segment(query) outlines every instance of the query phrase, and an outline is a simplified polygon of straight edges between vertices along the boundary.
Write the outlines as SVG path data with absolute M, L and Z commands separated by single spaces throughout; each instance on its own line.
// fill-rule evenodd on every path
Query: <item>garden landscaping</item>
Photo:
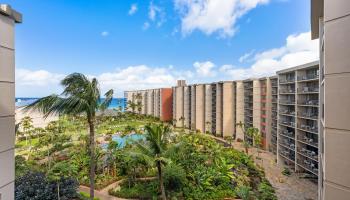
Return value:
M 182 129 L 175 129 L 168 124 L 163 124 L 157 118 L 129 113 L 114 112 L 111 116 L 99 115 L 96 119 L 96 142 L 95 159 L 96 167 L 95 188 L 99 190 L 119 180 L 123 180 L 120 185 L 109 190 L 109 194 L 120 198 L 153 199 L 166 197 L 168 199 L 232 199 L 236 198 L 247 199 L 276 199 L 275 192 L 265 177 L 264 171 L 255 164 L 249 155 L 232 148 L 226 148 L 207 135 L 195 133 L 187 133 Z M 50 123 L 46 128 L 36 132 L 34 127 L 29 126 L 23 127 L 17 132 L 16 173 L 17 180 L 22 180 L 34 173 L 40 173 L 40 177 L 46 179 L 51 189 L 46 191 L 57 194 L 49 197 L 53 199 L 64 199 L 68 191 L 77 190 L 78 185 L 84 185 L 89 186 L 89 166 L 90 158 L 88 152 L 88 125 L 85 118 L 80 116 L 61 116 L 59 121 Z M 136 140 L 124 139 L 125 144 L 121 145 L 113 138 L 123 138 L 133 134 L 142 135 Z M 86 199 L 87 194 L 74 193 L 68 199 L 75 198 Z M 77 184 L 64 184 L 65 179 Z M 42 199 L 32 196 L 36 194 L 26 194 L 35 199 Z M 38 186 L 29 184 L 28 187 L 36 187 Z M 36 181 L 35 176 L 29 180 Z

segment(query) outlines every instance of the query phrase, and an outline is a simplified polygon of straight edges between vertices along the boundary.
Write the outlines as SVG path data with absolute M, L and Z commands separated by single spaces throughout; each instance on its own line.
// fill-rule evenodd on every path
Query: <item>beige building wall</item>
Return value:
M 172 117 L 173 120 L 177 119 L 176 114 L 176 87 L 172 87 L 173 97 L 173 103 L 172 110 L 173 108 Z M 174 121 L 173 122 L 174 124 Z
M 147 106 L 146 104 L 147 109 L 147 113 L 145 114 L 150 115 L 152 115 L 153 117 L 154 113 L 154 107 L 153 109 L 154 103 L 154 99 L 153 90 L 151 89 L 149 90 L 147 90 Z
M 206 84 L 205 87 L 205 131 L 203 132 L 208 133 L 212 133 L 212 128 L 213 124 L 212 119 L 212 100 L 213 102 L 212 85 L 210 84 Z
M 215 123 L 216 135 L 221 137 L 222 135 L 223 137 L 223 83 L 221 82 L 217 83 L 216 84 L 216 106 L 215 119 L 216 117 Z
M 182 86 L 178 86 L 180 87 L 175 87 L 176 95 L 176 108 L 175 113 L 176 125 L 178 127 L 183 127 L 183 123 L 185 122 L 180 119 L 184 117 L 184 87 Z
M 185 86 L 184 89 L 184 115 L 185 121 L 184 119 L 184 124 L 186 128 L 190 128 L 191 120 L 191 88 L 189 86 Z
M 235 119 L 236 115 L 235 94 L 236 90 L 234 82 L 224 82 L 223 84 L 222 105 L 223 108 L 222 113 L 222 127 L 223 137 L 229 136 L 233 136 L 235 134 L 236 126 L 235 128 L 236 121 Z
M 191 90 L 191 111 L 190 115 L 191 119 L 191 125 L 190 123 L 191 130 L 196 130 L 196 85 L 192 85 L 190 86 Z
M 271 135 L 272 128 L 271 123 L 272 125 L 272 87 L 271 80 L 270 78 L 266 78 L 266 116 L 266 124 L 265 141 L 265 149 L 269 150 L 268 149 L 271 144 L 272 133 Z
M 331 200 L 335 199 L 340 200 L 349 199 L 350 195 L 350 158 L 349 154 L 350 150 L 350 120 L 349 116 L 350 110 L 350 105 L 349 101 L 350 97 L 350 59 L 349 55 L 350 49 L 350 41 L 349 37 L 350 27 L 350 1 L 344 0 L 312 0 L 311 10 L 312 16 L 312 34 L 313 38 L 320 38 L 320 84 L 320 105 L 322 106 L 320 110 L 320 140 L 323 141 L 324 146 L 320 148 L 322 170 L 320 175 L 324 178 L 319 182 L 320 190 L 320 199 Z
M 141 114 L 147 114 L 147 92 L 148 91 L 144 90 L 140 92 L 142 96 L 141 103 L 142 101 L 142 107 Z
M 196 130 L 198 130 L 202 133 L 205 133 L 205 85 L 203 84 L 199 84 L 197 85 L 196 86 L 196 98 L 195 100 L 196 104 L 195 108 L 196 106 Z
M 5 200 L 10 200 L 14 199 L 15 161 L 14 157 L 15 139 L 15 41 L 15 23 L 21 23 L 21 15 L 15 11 L 11 9 L 11 7 L 6 5 L 0 4 L 0 92 L 0 158 L 0 199 Z
M 242 122 L 243 124 L 244 122 L 244 88 L 243 81 L 236 81 L 236 123 Z M 242 130 L 240 130 L 242 129 L 237 127 L 236 132 L 236 139 L 239 139 L 244 140 L 244 134 Z
M 160 89 L 154 89 L 154 109 L 155 117 L 161 118 L 160 117 L 160 102 L 161 104 L 160 99 Z
M 261 88 L 260 81 L 258 80 L 253 80 L 253 126 L 256 128 L 260 129 L 261 121 Z

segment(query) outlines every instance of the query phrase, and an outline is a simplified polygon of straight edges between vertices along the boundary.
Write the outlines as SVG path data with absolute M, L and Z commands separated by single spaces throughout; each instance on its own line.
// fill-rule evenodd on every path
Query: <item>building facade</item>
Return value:
M 350 29 L 350 1 L 342 0 L 311 0 L 311 27 L 313 39 L 319 38 L 320 46 L 320 97 L 319 128 L 320 138 L 319 147 L 320 151 L 319 162 L 320 167 L 319 176 L 319 199 L 324 200 L 330 200 L 337 199 L 342 200 L 349 199 L 350 193 L 350 174 L 347 172 L 350 167 L 350 123 L 349 116 L 350 106 L 349 102 L 350 92 L 350 66 L 349 68 L 350 59 L 349 55 L 350 45 L 349 33 Z
M 276 76 L 238 81 L 229 81 L 200 84 L 196 84 L 187 86 L 184 81 L 171 89 L 173 94 L 172 99 L 172 108 L 173 110 L 172 119 L 176 119 L 176 126 L 188 128 L 194 131 L 213 135 L 224 138 L 230 136 L 236 139 L 244 140 L 254 144 L 254 139 L 247 135 L 244 135 L 246 128 L 253 127 L 259 129 L 262 139 L 261 147 L 272 152 L 276 155 L 278 163 L 285 166 L 290 167 L 293 171 L 308 174 L 310 178 L 318 179 L 319 167 L 319 134 L 318 130 L 319 112 L 319 62 L 317 61 L 279 71 Z M 237 124 L 243 124 L 243 127 L 237 126 Z
M 15 24 L 22 22 L 22 16 L 8 5 L 0 4 L 0 78 L 0 131 L 0 199 L 14 199 L 15 162 Z
M 139 104 L 140 107 L 134 108 L 134 112 L 141 114 L 148 115 L 160 118 L 160 120 L 165 121 L 172 121 L 173 117 L 173 92 L 172 88 L 162 88 L 158 89 L 141 90 L 131 91 L 125 91 L 124 96 L 128 103 L 126 111 L 132 112 L 133 110 L 129 103 Z
M 278 143 L 277 148 L 278 155 L 277 157 L 278 163 L 288 166 L 296 172 L 305 172 L 316 178 L 318 177 L 319 169 L 319 150 L 318 146 L 319 136 L 318 128 L 319 100 L 319 62 L 314 62 L 300 66 L 284 70 L 277 72 L 279 78 L 278 97 L 278 118 L 277 139 Z

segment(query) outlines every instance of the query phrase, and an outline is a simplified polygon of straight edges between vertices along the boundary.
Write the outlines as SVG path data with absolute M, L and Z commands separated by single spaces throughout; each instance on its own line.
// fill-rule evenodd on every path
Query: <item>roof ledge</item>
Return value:
M 17 23 L 22 23 L 22 14 L 11 8 L 11 6 L 7 4 L 0 4 L 0 14 L 7 16 L 11 18 Z

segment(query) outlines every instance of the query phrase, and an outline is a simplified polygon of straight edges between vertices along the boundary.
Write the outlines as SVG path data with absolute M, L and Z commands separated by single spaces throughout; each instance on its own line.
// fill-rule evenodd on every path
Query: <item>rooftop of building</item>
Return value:
M 324 14 L 324 0 L 311 0 L 311 35 L 312 39 L 317 39 L 319 36 L 319 20 Z
M 292 67 L 282 70 L 276 72 L 277 74 L 281 74 L 291 72 L 298 70 L 310 68 L 312 68 L 318 65 L 319 65 L 319 61 L 315 61 L 313 62 L 308 63 L 301 65 L 297 65 L 299 66 Z
M 11 18 L 17 23 L 22 23 L 22 14 L 13 9 L 12 8 L 10 5 L 6 4 L 0 4 L 0 14 L 7 16 Z

